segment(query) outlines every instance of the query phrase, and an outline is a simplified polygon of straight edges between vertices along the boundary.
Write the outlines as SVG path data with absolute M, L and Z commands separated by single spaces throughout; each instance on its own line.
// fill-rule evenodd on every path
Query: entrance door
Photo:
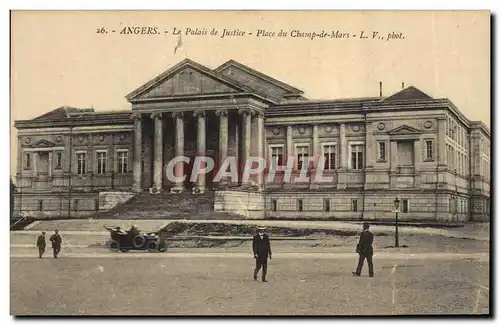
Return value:
M 49 153 L 47 152 L 39 152 L 38 172 L 40 176 L 47 176 L 49 171 Z
M 194 188 L 196 184 L 196 180 L 195 179 L 192 183 L 191 178 L 193 171 L 194 164 L 196 157 L 196 156 L 192 155 L 194 156 L 190 156 L 190 160 L 189 163 L 185 163 L 184 166 L 184 172 L 186 176 L 186 178 L 184 182 L 184 185 L 185 189 L 190 190 Z M 206 189 L 208 189 L 212 188 L 213 184 L 213 179 L 216 175 L 216 171 L 214 167 L 210 172 L 206 174 L 205 179 L 205 185 Z M 207 153 L 207 157 L 212 157 L 210 158 L 214 159 L 214 155 Z
M 195 183 L 191 182 L 191 176 L 194 164 L 195 157 L 193 156 L 191 156 L 189 162 L 190 163 L 184 163 L 184 173 L 186 176 L 185 180 L 184 181 L 184 187 L 186 190 L 190 190 L 194 187 Z

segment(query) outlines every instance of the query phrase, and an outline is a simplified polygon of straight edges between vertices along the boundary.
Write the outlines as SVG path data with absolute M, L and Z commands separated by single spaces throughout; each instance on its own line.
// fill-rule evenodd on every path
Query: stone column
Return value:
M 184 156 L 184 121 L 182 112 L 174 112 L 172 115 L 175 121 L 175 157 L 180 157 Z M 184 173 L 184 167 L 183 162 L 180 162 L 175 165 L 174 172 L 175 177 L 182 177 Z M 184 191 L 184 187 L 183 180 L 175 183 L 173 189 L 172 187 L 171 192 L 176 193 L 180 193 Z
M 312 142 L 313 140 L 312 147 L 313 151 L 312 154 L 314 158 L 314 162 L 311 162 L 312 168 L 314 171 L 318 166 L 319 160 L 321 155 L 318 131 L 318 125 L 314 123 L 313 127 Z
M 37 167 L 38 163 L 38 152 L 34 151 L 32 155 L 33 163 L 33 177 L 35 177 L 35 179 L 38 175 Z
M 133 170 L 133 184 L 132 188 L 134 192 L 141 192 L 142 188 L 142 173 L 141 169 L 142 143 L 142 123 L 140 114 L 134 114 L 130 117 L 134 119 L 134 147 Z
M 345 127 L 345 123 L 341 123 L 339 131 L 340 135 L 340 163 L 340 168 L 343 169 L 347 169 L 348 165 L 348 152 L 346 134 Z
M 419 173 L 420 171 L 421 159 L 422 155 L 421 148 L 421 141 L 422 140 L 418 139 L 414 141 L 414 171 L 415 173 Z
M 153 189 L 158 192 L 162 190 L 163 177 L 162 179 L 163 173 L 163 127 L 162 114 L 157 112 L 151 114 L 151 118 L 154 122 L 154 161 L 153 184 Z
M 445 118 L 441 118 L 443 119 L 438 119 L 438 136 L 437 147 L 438 165 L 443 167 L 447 166 L 447 158 L 446 137 L 446 127 L 447 119 Z
M 371 122 L 366 122 L 365 127 L 365 165 L 364 163 L 365 168 L 372 168 L 374 165 L 374 157 L 376 156 L 375 152 L 376 144 L 374 140 L 373 134 L 373 123 Z
M 197 118 L 197 156 L 201 157 L 205 157 L 206 153 L 206 116 L 205 112 L 201 110 L 198 110 L 193 113 L 193 117 Z M 198 174 L 195 186 L 192 193 L 204 193 L 205 189 L 206 179 L 206 174 Z
M 288 157 L 293 157 L 294 155 L 293 148 L 292 135 L 293 129 L 291 125 L 290 125 L 286 127 L 286 159 L 283 160 L 288 164 Z M 294 166 L 296 163 L 297 162 L 294 162 Z
M 390 169 L 392 173 L 396 172 L 398 163 L 398 158 L 397 160 L 398 152 L 398 142 L 396 141 L 390 141 Z
M 254 119 L 257 121 L 256 128 L 256 134 L 253 136 L 256 138 L 256 142 L 255 155 L 257 157 L 264 158 L 264 139 L 265 135 L 264 126 L 264 117 L 261 113 L 257 113 Z M 260 172 L 256 177 L 256 181 L 258 185 L 262 186 L 264 181 L 264 172 Z
M 238 168 L 237 173 L 239 170 L 239 125 L 240 121 L 239 116 L 235 116 L 228 113 L 228 130 L 229 134 L 228 145 L 230 154 L 235 157 L 236 163 Z M 236 185 L 235 183 L 231 185 Z M 232 184 L 232 178 L 231 181 Z M 229 184 L 229 180 L 228 181 Z
M 48 177 L 51 178 L 52 176 L 52 171 L 53 167 L 52 160 L 53 152 L 51 151 L 49 151 L 48 156 Z
M 218 170 L 220 168 L 228 156 L 228 145 L 229 141 L 228 132 L 228 113 L 227 109 L 220 109 L 216 111 L 216 114 L 219 118 L 219 131 L 218 154 Z M 219 185 L 226 185 L 228 180 L 224 177 L 221 177 Z
M 242 122 L 243 126 L 242 133 L 242 155 L 240 164 L 241 168 L 240 175 L 243 175 L 245 166 L 250 155 L 251 145 L 251 118 L 252 112 L 249 110 L 239 110 L 238 112 L 242 117 Z M 242 185 L 244 184 L 242 179 Z

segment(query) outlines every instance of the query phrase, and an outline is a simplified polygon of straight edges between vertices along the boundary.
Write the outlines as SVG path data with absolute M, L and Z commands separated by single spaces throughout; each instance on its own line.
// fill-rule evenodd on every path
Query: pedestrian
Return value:
M 42 231 L 42 234 L 38 236 L 37 241 L 37 245 L 39 253 L 39 257 L 40 259 L 42 258 L 45 251 L 46 244 L 45 235 L 45 231 Z
M 253 277 L 256 281 L 258 273 L 262 266 L 262 282 L 267 282 L 266 278 L 267 272 L 267 258 L 271 259 L 272 255 L 270 241 L 268 235 L 264 233 L 266 229 L 262 227 L 257 228 L 257 234 L 253 238 L 253 251 L 256 264 Z
M 60 235 L 59 234 L 59 230 L 57 229 L 55 229 L 55 231 L 53 235 L 49 239 L 52 243 L 53 252 L 54 258 L 57 258 L 59 253 L 61 249 L 62 239 Z
M 360 236 L 359 243 L 357 244 L 356 251 L 359 255 L 358 265 L 355 272 L 352 271 L 353 275 L 360 276 L 364 262 L 365 258 L 366 258 L 368 264 L 369 270 L 369 276 L 372 277 L 374 276 L 373 263 L 372 259 L 373 253 L 373 249 L 372 245 L 373 241 L 373 234 L 369 230 L 369 224 L 365 222 L 363 225 L 363 231 Z

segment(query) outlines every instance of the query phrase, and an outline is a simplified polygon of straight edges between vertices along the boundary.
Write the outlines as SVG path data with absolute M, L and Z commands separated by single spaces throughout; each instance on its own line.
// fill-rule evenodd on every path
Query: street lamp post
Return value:
M 399 247 L 399 242 L 398 225 L 398 219 L 399 207 L 400 201 L 398 197 L 396 197 L 394 201 L 394 206 L 396 215 L 395 232 L 395 247 Z

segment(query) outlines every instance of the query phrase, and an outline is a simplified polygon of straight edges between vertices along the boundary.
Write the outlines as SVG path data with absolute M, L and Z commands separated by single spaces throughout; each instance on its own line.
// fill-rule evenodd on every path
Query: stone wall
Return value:
M 246 191 L 228 190 L 223 191 L 216 191 L 215 194 L 214 211 L 222 211 L 235 213 L 243 215 L 249 218 L 265 218 L 264 203 L 264 198 L 263 193 Z
M 131 192 L 100 192 L 99 195 L 99 210 L 102 211 L 106 211 L 111 209 L 117 205 L 117 204 L 124 203 L 131 199 L 131 198 L 135 196 L 135 194 Z
M 326 218 L 377 220 L 394 220 L 396 216 L 393 210 L 396 195 L 400 200 L 401 208 L 404 200 L 408 200 L 408 212 L 401 211 L 398 215 L 398 219 L 402 221 L 417 220 L 429 220 L 451 222 L 464 222 L 470 219 L 470 212 L 454 208 L 454 197 L 450 194 L 416 191 L 368 191 L 364 193 L 360 191 L 338 191 L 276 191 L 270 192 L 265 195 L 266 210 L 265 214 L 267 218 L 272 217 L 297 218 Z M 469 200 L 465 195 L 459 198 Z M 300 211 L 300 204 L 302 204 L 302 211 Z M 273 210 L 276 205 L 276 211 Z
M 15 194 L 14 209 L 15 213 L 22 212 L 22 215 L 35 217 L 40 219 L 57 217 L 66 218 L 82 217 L 94 214 L 99 208 L 99 198 L 97 192 L 89 193 L 73 192 L 71 196 L 68 196 L 68 193 L 31 193 Z

